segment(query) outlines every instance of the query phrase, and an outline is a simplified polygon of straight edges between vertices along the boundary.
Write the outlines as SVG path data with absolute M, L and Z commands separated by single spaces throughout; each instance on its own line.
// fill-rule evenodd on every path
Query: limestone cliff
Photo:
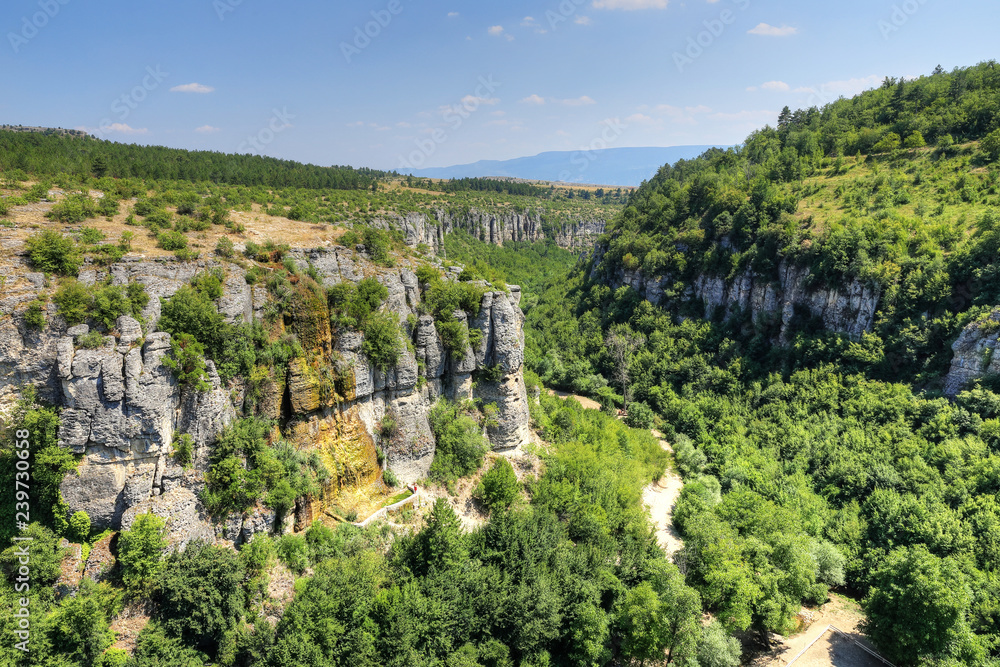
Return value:
M 445 349 L 432 317 L 419 314 L 421 294 L 412 265 L 388 270 L 374 266 L 359 252 L 334 246 L 317 250 L 293 250 L 289 255 L 303 271 L 310 270 L 325 287 L 374 275 L 390 294 L 383 308 L 402 322 L 404 352 L 397 366 L 382 373 L 362 353 L 362 333 L 332 328 L 326 300 L 300 288 L 277 327 L 297 337 L 306 355 L 290 363 L 287 373 L 267 378 L 258 402 L 244 405 L 248 383 L 237 377 L 224 386 L 211 362 L 207 363 L 211 389 L 203 392 L 181 385 L 162 361 L 170 352 L 170 335 L 159 331 L 160 297 L 169 298 L 199 273 L 220 268 L 227 277 L 217 307 L 230 323 L 264 319 L 270 297 L 265 286 L 248 285 L 243 267 L 223 261 L 134 260 L 82 271 L 80 281 L 141 282 L 152 298 L 139 320 L 123 316 L 98 349 L 81 349 L 79 339 L 89 331 L 86 325 L 69 328 L 49 302 L 46 325 L 38 331 L 24 322 L 25 307 L 37 297 L 49 295 L 56 285 L 15 266 L 0 288 L 0 405 L 9 406 L 25 384 L 37 385 L 41 399 L 61 407 L 60 444 L 83 457 L 77 472 L 66 477 L 60 489 L 71 511 L 87 511 L 95 527 L 127 528 L 137 514 L 150 510 L 167 518 L 171 539 L 180 545 L 197 538 L 243 541 L 257 531 L 274 529 L 274 514 L 262 507 L 245 516 L 207 517 L 200 501 L 209 449 L 221 430 L 247 408 L 279 422 L 283 437 L 300 449 L 318 452 L 332 474 L 334 486 L 379 482 L 382 470 L 375 447 L 383 449 L 385 465 L 406 483 L 426 476 L 436 449 L 427 414 L 438 397 L 482 399 L 483 404 L 496 403 L 499 417 L 486 433 L 496 450 L 512 449 L 528 441 L 528 407 L 522 372 L 524 352 L 523 315 L 519 308 L 520 290 L 486 291 L 478 316 L 457 311 L 456 317 L 482 333 L 480 345 L 460 359 Z M 192 437 L 195 462 L 186 469 L 175 461 L 172 444 L 181 433 Z M 323 510 L 320 503 L 296 507 L 295 522 L 303 526 Z M 391 439 L 378 433 L 387 414 L 398 426 Z M 473 382 L 474 373 L 490 368 L 490 377 Z
M 950 370 L 944 381 L 944 394 L 949 397 L 955 397 L 972 381 L 990 374 L 1000 373 L 1000 358 L 995 354 L 1000 336 L 1000 310 L 996 310 L 987 316 L 967 326 L 951 346 L 954 354 Z
M 414 247 L 422 243 L 436 250 L 443 244 L 445 236 L 457 230 L 462 230 L 484 242 L 502 246 L 505 242 L 520 241 L 538 241 L 550 237 L 561 247 L 573 251 L 593 248 L 599 236 L 605 232 L 606 221 L 601 219 L 576 220 L 562 223 L 548 222 L 537 212 L 510 212 L 501 214 L 484 212 L 473 208 L 464 212 L 452 213 L 439 209 L 430 214 L 418 213 L 379 219 L 372 223 L 379 227 L 401 229 L 409 246 Z
M 808 267 L 798 266 L 786 260 L 780 262 L 777 279 L 757 275 L 749 268 L 731 279 L 705 274 L 699 275 L 674 298 L 667 297 L 676 280 L 670 276 L 645 276 L 640 270 L 630 271 L 620 266 L 607 267 L 602 262 L 606 247 L 598 247 L 593 260 L 590 277 L 601 280 L 615 289 L 628 285 L 653 304 L 667 308 L 693 303 L 703 308 L 704 318 L 709 319 L 721 312 L 725 318 L 738 311 L 754 318 L 769 317 L 780 323 L 777 343 L 787 342 L 791 324 L 796 315 L 804 315 L 821 320 L 824 329 L 856 338 L 871 330 L 881 297 L 880 290 L 856 279 L 839 287 L 810 286 Z

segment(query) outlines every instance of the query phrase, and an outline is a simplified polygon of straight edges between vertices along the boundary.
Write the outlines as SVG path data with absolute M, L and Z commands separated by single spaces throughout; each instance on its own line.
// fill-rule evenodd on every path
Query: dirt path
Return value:
M 566 392 L 553 390 L 550 389 L 548 394 L 557 396 L 565 400 L 567 398 L 572 398 L 579 402 L 585 409 L 601 410 L 601 405 L 592 399 L 582 396 L 570 394 Z
M 772 639 L 776 644 L 774 649 L 757 657 L 749 663 L 754 667 L 782 667 L 788 664 L 815 640 L 820 639 L 808 656 L 804 656 L 795 665 L 827 665 L 836 664 L 853 665 L 857 662 L 844 660 L 840 662 L 820 661 L 811 661 L 812 653 L 823 655 L 824 640 L 823 635 L 827 633 L 827 627 L 831 624 L 853 639 L 870 646 L 858 629 L 859 624 L 864 617 L 863 613 L 857 603 L 850 599 L 836 594 L 831 594 L 830 601 L 817 609 L 803 609 L 799 617 L 805 628 L 797 634 L 787 637 L 772 635 Z
M 683 481 L 674 470 L 667 468 L 660 480 L 646 487 L 643 492 L 643 502 L 649 508 L 651 517 L 657 529 L 656 533 L 659 544 L 664 550 L 670 557 L 684 546 L 679 535 L 672 525 L 672 516 L 674 507 L 682 489 Z M 659 439 L 660 446 L 665 450 L 672 453 L 672 448 L 663 438 L 662 434 L 652 430 L 653 435 Z

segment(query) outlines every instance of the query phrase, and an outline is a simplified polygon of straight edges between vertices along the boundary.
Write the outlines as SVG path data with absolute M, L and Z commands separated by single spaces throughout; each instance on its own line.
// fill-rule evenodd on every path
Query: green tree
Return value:
M 915 131 L 905 139 L 903 146 L 908 149 L 916 149 L 926 147 L 926 141 L 920 131 Z
M 484 476 L 476 490 L 476 495 L 490 511 L 495 511 L 509 508 L 517 498 L 520 490 L 520 484 L 517 479 L 515 471 L 509 461 L 505 458 L 499 458 L 490 468 Z
M 169 634 L 182 638 L 188 645 L 192 645 L 214 656 L 227 633 L 236 628 L 242 620 L 245 608 L 244 584 L 245 576 L 244 565 L 233 550 L 192 541 L 184 550 L 171 554 L 160 576 L 157 599 L 161 607 L 160 616 L 164 628 Z
M 384 372 L 396 365 L 402 352 L 403 345 L 397 317 L 394 313 L 376 313 L 368 317 L 364 327 L 364 337 L 362 345 L 362 351 L 378 369 Z
M 82 257 L 73 239 L 66 237 L 54 230 L 46 230 L 34 234 L 27 239 L 27 244 L 30 260 L 33 266 L 42 272 L 70 276 L 77 276 L 82 261 Z
M 121 565 L 123 582 L 132 594 L 142 594 L 154 585 L 160 583 L 157 578 L 164 568 L 163 553 L 168 545 L 165 539 L 165 520 L 151 513 L 136 516 L 130 529 L 122 532 L 118 541 L 118 561 Z
M 923 545 L 893 550 L 874 576 L 872 588 L 863 604 L 867 617 L 864 623 L 864 630 L 886 657 L 900 665 L 916 665 L 921 657 L 944 653 L 962 632 L 971 597 L 966 580 L 957 563 L 949 558 L 940 558 L 929 553 Z
M 1000 160 L 1000 128 L 984 136 L 980 143 L 980 148 L 989 160 L 993 162 Z

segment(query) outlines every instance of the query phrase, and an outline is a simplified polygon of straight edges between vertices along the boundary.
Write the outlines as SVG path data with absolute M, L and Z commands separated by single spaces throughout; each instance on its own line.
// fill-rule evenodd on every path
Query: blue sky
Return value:
M 875 86 L 886 76 L 912 76 L 996 58 L 996 0 L 843 0 L 834 4 L 782 0 L 366 0 L 360 1 L 180 0 L 145 2 L 62 0 L 5 0 L 0 8 L 0 123 L 84 128 L 111 140 L 233 152 L 252 152 L 316 163 L 387 168 L 437 166 L 585 148 L 738 143 L 753 129 L 775 121 L 780 108 L 819 104 Z

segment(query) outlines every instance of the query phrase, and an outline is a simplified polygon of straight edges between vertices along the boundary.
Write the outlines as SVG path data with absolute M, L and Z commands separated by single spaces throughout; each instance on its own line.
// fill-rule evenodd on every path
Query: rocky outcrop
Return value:
M 172 371 L 161 363 L 170 350 L 170 335 L 154 332 L 140 345 L 141 326 L 129 316 L 118 319 L 117 330 L 125 333 L 117 340 L 108 336 L 103 347 L 93 350 L 76 349 L 72 335 L 59 340 L 57 366 L 63 392 L 59 444 L 84 457 L 76 472 L 65 479 L 60 489 L 71 512 L 86 511 L 96 528 L 118 528 L 126 511 L 163 492 L 163 476 L 171 477 L 180 467 L 172 461 L 172 447 L 175 431 L 189 434 L 201 448 L 214 441 L 220 431 L 235 418 L 235 411 L 212 366 L 210 375 L 213 387 L 206 393 L 180 387 Z
M 627 284 L 654 305 L 670 308 L 693 302 L 700 304 L 705 320 L 721 315 L 724 319 L 738 312 L 757 320 L 771 317 L 780 326 L 776 342 L 784 344 L 788 341 L 793 318 L 802 315 L 820 320 L 824 329 L 858 338 L 865 332 L 871 331 L 881 297 L 879 289 L 856 279 L 840 287 L 810 287 L 810 269 L 785 260 L 780 263 L 777 279 L 754 274 L 749 268 L 730 280 L 717 276 L 702 274 L 686 287 L 680 297 L 672 299 L 667 296 L 675 281 L 671 276 L 645 276 L 640 270 L 629 271 L 621 267 L 610 269 L 602 265 L 603 249 L 599 249 L 594 259 L 591 276 L 605 279 L 614 290 Z
M 412 247 L 425 244 L 437 251 L 443 243 L 445 236 L 457 230 L 462 230 L 484 242 L 502 246 L 505 242 L 522 241 L 537 241 L 551 237 L 559 246 L 572 251 L 592 249 L 598 237 L 605 232 L 606 221 L 599 219 L 590 220 L 548 221 L 538 212 L 521 212 L 489 213 L 474 208 L 460 212 L 450 212 L 440 209 L 434 210 L 430 214 L 415 213 L 378 219 L 371 224 L 384 229 L 394 228 L 402 231 L 407 244 Z
M 433 318 L 420 312 L 420 290 L 413 266 L 386 269 L 374 266 L 357 250 L 332 247 L 289 253 L 288 257 L 326 287 L 374 276 L 385 286 L 389 296 L 382 308 L 401 322 L 401 357 L 394 367 L 380 370 L 364 355 L 364 333 L 333 327 L 324 293 L 299 281 L 285 298 L 282 316 L 267 320 L 274 336 L 294 335 L 305 351 L 282 372 L 263 379 L 252 403 L 243 404 L 248 392 L 247 378 L 234 378 L 224 385 L 211 361 L 207 363 L 209 391 L 180 385 L 164 361 L 171 351 L 171 335 L 157 331 L 162 303 L 202 271 L 223 271 L 223 294 L 215 306 L 232 324 L 264 319 L 269 309 L 267 288 L 249 284 L 240 265 L 215 261 L 124 261 L 103 269 L 87 268 L 80 275 L 81 282 L 143 283 L 151 298 L 140 318 L 122 317 L 97 349 L 83 349 L 79 340 L 90 332 L 88 325 L 68 327 L 50 304 L 45 328 L 38 332 L 23 321 L 26 305 L 53 288 L 42 276 L 12 271 L 25 277 L 0 285 L 0 404 L 10 405 L 24 384 L 38 385 L 42 399 L 61 407 L 60 445 L 82 457 L 77 469 L 63 480 L 60 489 L 70 512 L 86 511 L 95 528 L 127 529 L 139 514 L 150 512 L 166 518 L 170 543 L 181 548 L 192 540 L 222 540 L 239 544 L 259 533 L 306 526 L 324 511 L 320 498 L 300 505 L 282 526 L 272 511 L 259 507 L 242 516 L 209 517 L 200 499 L 211 444 L 245 407 L 280 424 L 281 435 L 300 450 L 318 453 L 332 475 L 330 494 L 345 485 L 380 484 L 383 463 L 405 483 L 426 477 L 436 448 L 427 416 L 438 397 L 476 398 L 497 408 L 485 431 L 497 451 L 528 443 L 528 409 L 523 377 L 524 339 L 519 287 L 486 291 L 478 312 L 453 314 L 463 325 L 479 331 L 476 344 L 457 354 L 445 348 Z M 195 459 L 186 468 L 176 461 L 173 444 L 180 434 L 192 439 Z M 382 425 L 395 424 L 390 435 Z
M 964 329 L 952 346 L 954 354 L 950 370 L 944 381 L 944 394 L 949 397 L 955 397 L 971 382 L 987 375 L 1000 373 L 1000 358 L 995 354 L 1000 336 L 1000 310 L 996 310 L 988 316 L 970 324 Z

